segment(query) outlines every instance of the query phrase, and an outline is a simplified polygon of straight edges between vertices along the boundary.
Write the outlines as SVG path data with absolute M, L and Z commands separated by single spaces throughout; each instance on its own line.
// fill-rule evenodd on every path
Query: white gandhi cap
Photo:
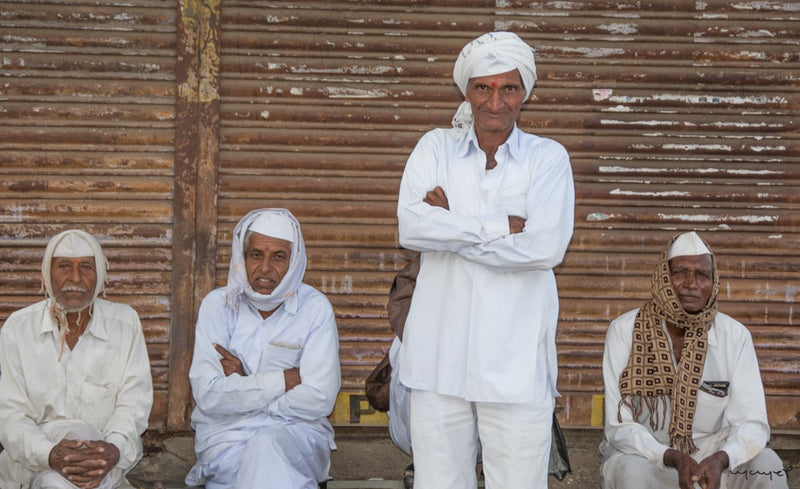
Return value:
M 711 252 L 696 232 L 692 231 L 680 235 L 672 244 L 668 252 L 667 259 L 670 260 L 673 258 L 681 256 L 695 256 L 699 255 L 712 254 Z
M 63 236 L 57 244 L 53 252 L 53 257 L 77 258 L 82 257 L 95 257 L 95 252 L 91 243 L 84 237 L 76 233 L 68 233 Z
M 295 232 L 292 220 L 287 216 L 280 214 L 268 212 L 264 212 L 257 217 L 249 227 L 247 231 L 252 231 L 263 235 L 288 241 L 294 244 L 295 240 Z

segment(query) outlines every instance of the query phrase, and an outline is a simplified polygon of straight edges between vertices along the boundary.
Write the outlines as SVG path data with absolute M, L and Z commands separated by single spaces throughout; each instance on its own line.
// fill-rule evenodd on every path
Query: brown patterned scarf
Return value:
M 621 399 L 618 408 L 618 418 L 621 423 L 621 407 L 626 406 L 632 411 L 634 419 L 638 420 L 645 404 L 650 412 L 650 425 L 654 432 L 665 425 L 664 412 L 667 402 L 671 402 L 671 419 L 669 427 L 670 447 L 685 453 L 694 453 L 697 449 L 692 438 L 692 429 L 696 406 L 698 390 L 701 382 L 708 345 L 707 340 L 708 331 L 717 313 L 718 277 L 715 260 L 713 267 L 713 289 L 708 302 L 702 310 L 694 314 L 685 312 L 672 285 L 667 255 L 670 247 L 678 236 L 674 236 L 663 251 L 653 276 L 651 287 L 652 299 L 639 309 L 634 323 L 631 354 L 626 367 L 620 376 L 619 384 Z M 661 324 L 666 320 L 685 330 L 683 349 L 675 371 L 673 363 L 673 353 L 668 336 Z

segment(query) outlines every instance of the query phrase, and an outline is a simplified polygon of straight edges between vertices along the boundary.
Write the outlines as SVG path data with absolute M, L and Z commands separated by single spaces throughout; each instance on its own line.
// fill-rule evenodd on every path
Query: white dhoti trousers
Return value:
M 325 435 L 302 425 L 294 424 L 276 424 L 257 430 L 247 441 L 227 448 L 210 464 L 206 466 L 196 465 L 187 477 L 186 483 L 191 485 L 201 483 L 204 477 L 206 489 L 318 489 L 318 483 L 329 479 L 328 472 L 330 465 L 330 445 Z
M 473 489 L 477 487 L 476 461 L 480 448 L 486 489 L 541 489 L 547 487 L 554 400 L 550 393 L 535 402 L 513 403 L 470 402 L 460 398 L 438 394 L 430 391 L 411 390 L 411 432 L 414 454 L 415 476 L 414 489 Z
M 88 424 L 77 421 L 71 421 L 59 420 L 41 425 L 42 429 L 51 441 L 58 442 L 64 439 L 75 440 L 85 440 L 89 441 L 102 439 L 102 434 L 94 427 Z M 67 480 L 58 472 L 54 470 L 46 470 L 33 475 L 31 482 L 30 489 L 79 489 L 78 487 Z M 98 489 L 111 489 L 114 485 L 109 472 L 98 487 Z
M 678 473 L 676 469 L 670 467 L 664 468 L 657 467 L 641 456 L 617 452 L 610 456 L 603 466 L 603 489 L 639 489 L 645 487 L 649 489 L 674 489 L 678 487 Z M 776 453 L 769 448 L 765 448 L 755 457 L 749 461 L 737 467 L 723 471 L 720 489 L 788 489 L 788 483 L 787 474 L 782 462 Z

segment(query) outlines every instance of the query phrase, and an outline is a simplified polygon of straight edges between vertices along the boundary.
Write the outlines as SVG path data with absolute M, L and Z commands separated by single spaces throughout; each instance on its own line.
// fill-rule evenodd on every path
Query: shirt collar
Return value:
M 46 309 L 45 314 L 46 318 L 42 323 L 40 330 L 40 334 L 43 335 L 51 333 L 58 338 L 59 333 L 57 323 L 50 310 L 52 305 L 49 298 L 45 307 Z M 95 321 L 93 316 L 91 316 L 87 325 L 87 327 L 83 334 L 89 334 L 101 340 L 106 341 L 108 338 L 108 332 L 105 322 L 101 321 Z M 92 308 L 93 313 L 96 313 L 97 308 L 96 306 L 99 299 L 95 299 Z
M 509 154 L 514 161 L 522 161 L 523 159 L 519 134 L 519 130 L 515 123 L 514 128 L 505 142 L 498 147 L 507 146 Z M 480 151 L 480 149 L 473 124 L 470 129 L 460 141 L 457 151 L 458 157 L 465 157 L 470 150 L 474 149 Z

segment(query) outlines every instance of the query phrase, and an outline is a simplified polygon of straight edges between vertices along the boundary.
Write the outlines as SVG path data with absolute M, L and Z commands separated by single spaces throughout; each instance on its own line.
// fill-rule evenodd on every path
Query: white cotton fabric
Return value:
M 294 294 L 301 283 L 305 272 L 307 260 L 304 243 L 299 223 L 289 210 L 277 208 L 252 210 L 240 220 L 233 232 L 231 258 L 226 289 L 227 293 L 226 299 L 229 307 L 236 310 L 243 299 L 261 311 L 271 311 L 278 307 L 289 297 Z M 293 234 L 292 239 L 286 239 L 293 243 L 288 272 L 270 295 L 261 294 L 253 290 L 249 282 L 245 265 L 244 253 L 246 245 L 245 240 L 247 232 L 256 221 L 260 219 L 264 220 L 264 215 L 271 215 L 270 221 L 282 221 L 292 228 Z
M 442 395 L 427 391 L 413 390 L 411 394 L 411 432 L 414 450 L 415 489 L 439 489 L 444 488 L 477 489 L 477 481 L 475 465 L 481 457 L 486 489 L 538 489 L 547 487 L 554 398 L 547 392 L 541 392 L 540 398 L 526 403 L 471 403 L 455 397 Z
M 325 296 L 306 284 L 302 284 L 272 315 L 263 319 L 256 308 L 244 301 L 235 312 L 225 304 L 226 288 L 215 289 L 205 297 L 200 307 L 196 329 L 194 354 L 189 375 L 196 406 L 192 414 L 197 464 L 186 477 L 186 485 L 200 484 L 206 479 L 206 488 L 233 488 L 242 489 L 267 487 L 256 479 L 236 482 L 236 466 L 249 456 L 243 446 L 277 425 L 291 425 L 302 428 L 297 431 L 300 445 L 315 444 L 313 460 L 321 460 L 318 455 L 323 452 L 327 461 L 330 450 L 334 448 L 333 429 L 326 418 L 333 408 L 340 385 L 340 373 L 337 330 L 332 307 Z M 214 343 L 221 345 L 242 361 L 246 376 L 224 375 Z M 302 383 L 287 392 L 285 388 L 283 370 L 299 367 Z M 301 461 L 291 469 L 277 468 L 278 460 L 262 460 L 263 465 L 277 471 L 296 472 L 308 463 Z M 327 477 L 327 464 L 320 461 L 306 477 Z M 268 487 L 295 487 L 292 475 L 286 480 Z M 240 450 L 241 456 L 228 453 L 231 449 Z
M 679 487 L 678 472 L 672 468 L 660 468 L 650 464 L 645 458 L 635 455 L 630 455 L 619 452 L 606 461 L 603 467 L 603 489 L 675 489 Z M 733 472 L 727 469 L 723 470 L 719 489 L 788 489 L 788 474 L 780 458 L 772 449 L 764 448 L 757 456 L 735 468 Z
M 683 256 L 693 256 L 711 254 L 711 252 L 703 241 L 696 232 L 692 231 L 681 235 L 673 242 L 668 251 L 667 259 L 670 260 L 673 258 Z
M 553 268 L 562 261 L 573 230 L 574 189 L 568 153 L 559 143 L 514 129 L 495 154 L 498 165 L 490 172 L 485 171 L 486 154 L 480 149 L 474 131 L 458 142 L 451 135 L 452 129 L 434 129 L 423 136 L 408 159 L 400 186 L 398 207 L 399 239 L 403 247 L 422 252 L 420 270 L 406 323 L 400 357 L 400 381 L 409 388 L 432 391 L 473 401 L 498 402 L 527 402 L 537 398 L 543 390 L 556 396 L 557 365 L 555 335 L 558 318 L 558 298 Z M 422 202 L 426 192 L 441 185 L 449 201 L 450 211 Z M 516 215 L 528 219 L 523 233 L 509 234 L 508 215 Z
M 281 239 L 294 243 L 296 238 L 295 233 L 295 221 L 291 219 L 286 215 L 282 213 L 268 212 L 260 212 L 247 230 L 271 237 Z
M 410 427 L 410 406 L 411 390 L 402 384 L 399 379 L 399 367 L 398 358 L 401 342 L 399 338 L 395 336 L 389 351 L 389 356 L 390 364 L 392 368 L 390 380 L 389 398 L 389 409 L 387 413 L 389 420 L 389 431 L 391 439 L 396 446 L 407 455 L 412 456 L 412 451 Z
M 702 381 L 730 381 L 727 397 L 717 397 L 701 390 L 698 394 L 692 434 L 699 451 L 692 456 L 699 460 L 718 450 L 723 450 L 728 454 L 730 467 L 737 467 L 754 457 L 765 447 L 770 435 L 764 394 L 758 362 L 749 331 L 739 322 L 721 312 L 716 315 L 708 334 L 708 348 Z M 630 355 L 632 336 L 637 310 L 632 310 L 612 321 L 607 332 L 603 363 L 603 374 L 605 386 L 605 436 L 601 446 L 604 462 L 619 453 L 637 454 L 654 466 L 664 469 L 663 456 L 669 446 L 668 426 L 671 412 L 669 402 L 661 418 L 667 420 L 662 428 L 654 432 L 650 427 L 649 418 L 650 414 L 646 406 L 640 420 L 634 420 L 630 409 L 622 406 L 622 422 L 617 417 L 620 398 L 619 377 L 626 366 Z
M 0 488 L 15 487 L 27 488 L 33 474 L 49 469 L 48 456 L 55 444 L 43 426 L 58 421 L 70 421 L 87 423 L 99 431 L 104 440 L 115 445 L 120 450 L 120 461 L 111 473 L 114 487 L 129 487 L 123 477 L 142 457 L 141 435 L 146 428 L 153 400 L 152 381 L 147 351 L 138 315 L 130 306 L 97 299 L 89 323 L 73 350 L 66 347 L 59 362 L 60 337 L 57 324 L 49 310 L 49 301 L 41 301 L 11 314 L 0 331 L 0 441 L 5 449 L 0 455 Z
M 59 257 L 76 258 L 88 256 L 94 256 L 97 280 L 93 298 L 97 298 L 104 288 L 106 283 L 108 264 L 107 260 L 98 241 L 90 234 L 84 231 L 76 229 L 72 229 L 61 232 L 50 239 L 46 248 L 42 262 L 42 280 L 48 297 L 54 298 L 51 274 L 51 268 L 53 257 Z
M 526 92 L 525 100 L 529 97 L 537 77 L 533 49 L 514 33 L 503 31 L 497 31 L 484 34 L 465 45 L 454 64 L 453 79 L 463 95 L 466 95 L 468 85 L 471 78 L 494 75 L 518 69 Z M 452 121 L 453 128 L 457 130 L 452 135 L 458 139 L 467 133 L 473 122 L 471 105 L 464 100 L 460 105 Z

